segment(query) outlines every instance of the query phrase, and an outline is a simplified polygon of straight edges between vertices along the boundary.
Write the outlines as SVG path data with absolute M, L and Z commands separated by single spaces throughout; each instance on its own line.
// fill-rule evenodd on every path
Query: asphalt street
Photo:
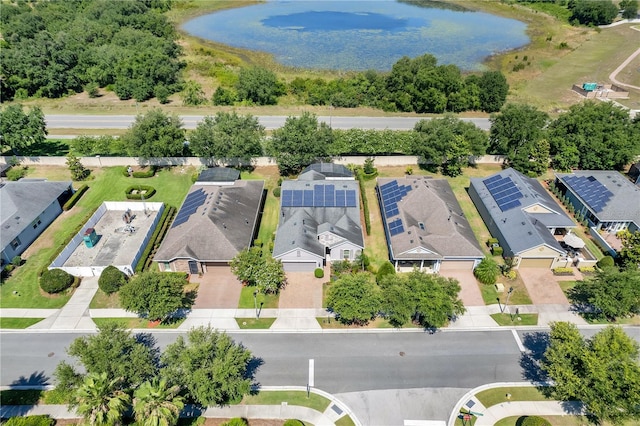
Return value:
M 134 121 L 136 116 L 128 115 L 46 115 L 47 129 L 127 129 Z M 371 129 L 411 130 L 420 119 L 430 119 L 426 117 L 354 117 L 332 116 L 318 116 L 319 120 L 331 125 L 335 129 L 348 129 L 352 128 Z M 287 116 L 258 116 L 260 123 L 269 131 L 283 126 Z M 194 129 L 204 116 L 194 116 L 186 115 L 181 117 L 186 129 Z M 489 130 L 490 123 L 488 118 L 461 118 L 465 121 L 471 122 L 483 130 Z
M 315 386 L 331 393 L 384 389 L 403 389 L 433 387 L 449 387 L 470 388 L 491 382 L 524 380 L 520 363 L 521 354 L 511 331 L 493 331 L 444 333 L 351 333 L 305 334 L 279 333 L 231 334 L 235 340 L 246 346 L 262 363 L 255 373 L 257 383 L 270 386 L 307 384 L 309 359 L 314 359 Z M 81 333 L 29 333 L 11 332 L 0 334 L 0 385 L 51 383 L 53 370 L 61 360 L 70 360 L 64 349 Z M 153 332 L 160 349 L 174 341 L 178 332 Z

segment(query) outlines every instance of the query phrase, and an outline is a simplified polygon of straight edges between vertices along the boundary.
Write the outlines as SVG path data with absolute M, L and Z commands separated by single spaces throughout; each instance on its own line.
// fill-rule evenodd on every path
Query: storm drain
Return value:
M 344 411 L 337 406 L 338 405 L 333 404 L 331 408 L 339 415 L 341 415 L 343 412 Z

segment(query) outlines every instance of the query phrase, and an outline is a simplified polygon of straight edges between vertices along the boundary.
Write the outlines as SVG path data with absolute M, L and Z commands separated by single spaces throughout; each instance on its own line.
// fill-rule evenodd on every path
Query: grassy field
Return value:
M 320 412 L 324 412 L 330 403 L 330 400 L 317 394 L 311 393 L 307 398 L 307 393 L 303 391 L 261 391 L 254 395 L 248 395 L 244 397 L 241 403 L 243 405 L 279 405 L 283 402 L 287 402 L 290 405 L 294 405 L 308 407 Z
M 43 318 L 14 318 L 0 317 L 0 329 L 24 329 L 39 322 L 43 320 Z
M 87 182 L 90 188 L 82 197 L 74 208 L 61 214 L 22 255 L 26 263 L 15 271 L 12 275 L 0 288 L 0 308 L 60 308 L 67 302 L 71 293 L 54 296 L 41 292 L 37 280 L 38 271 L 49 264 L 64 247 L 67 241 L 91 215 L 103 201 L 126 201 L 125 190 L 129 185 L 138 183 L 153 186 L 157 191 L 151 201 L 164 202 L 170 205 L 179 206 L 191 185 L 191 174 L 194 170 L 190 167 L 163 168 L 154 178 L 138 179 L 123 177 L 120 167 L 92 169 L 92 178 Z M 69 179 L 67 167 L 31 166 L 29 170 L 29 177 L 42 177 L 52 180 Z
M 252 318 L 236 318 L 236 322 L 237 322 L 240 329 L 269 329 L 275 320 L 277 318 L 258 318 L 260 319 Z
M 254 292 L 257 287 L 249 286 L 243 286 L 238 304 L 238 309 L 254 309 L 256 302 L 259 309 L 267 309 L 278 308 L 279 304 L 279 294 L 270 294 L 258 293 L 254 303 Z
M 522 314 L 516 315 L 513 308 L 509 309 L 514 312 L 513 314 L 505 313 L 492 314 L 491 316 L 498 325 L 503 326 L 528 326 L 537 325 L 538 321 L 538 314 Z

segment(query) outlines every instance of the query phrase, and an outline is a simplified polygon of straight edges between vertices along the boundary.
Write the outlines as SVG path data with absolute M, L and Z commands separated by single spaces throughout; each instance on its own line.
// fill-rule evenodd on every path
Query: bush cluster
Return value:
M 573 269 L 569 267 L 559 267 L 553 269 L 553 273 L 556 275 L 573 275 Z
M 551 426 L 551 423 L 545 419 L 541 417 L 535 416 L 527 416 L 522 418 L 521 426 Z
M 155 188 L 151 186 L 145 185 L 137 185 L 128 187 L 125 191 L 126 198 L 134 200 L 141 200 L 143 195 L 140 191 L 145 191 L 144 195 L 144 199 L 147 200 L 153 196 L 156 192 Z M 135 193 L 134 191 L 139 191 Z
M 88 184 L 84 184 L 80 187 L 76 191 L 63 206 L 63 210 L 66 211 L 70 210 L 79 200 L 82 196 L 89 188 Z
M 10 181 L 16 181 L 26 176 L 28 169 L 28 167 L 13 166 L 6 173 L 7 179 Z
M 108 265 L 102 272 L 99 278 L 98 285 L 101 290 L 107 294 L 110 294 L 118 291 L 121 286 L 126 283 L 127 278 L 125 274 L 116 267 L 112 265 Z
M 56 420 L 52 418 L 47 415 L 29 415 L 31 416 L 12 417 L 7 420 L 4 424 L 4 426 L 52 426 L 56 424 Z
M 132 174 L 134 178 L 149 178 L 154 176 L 157 170 L 156 166 L 152 166 L 148 169 L 150 170 L 140 171 L 134 171 Z
M 614 258 L 609 255 L 605 256 L 597 262 L 597 266 L 600 268 L 613 267 L 615 264 Z
M 324 276 L 324 270 L 321 268 L 316 268 L 314 271 L 314 276 L 317 278 L 323 278 Z
M 496 246 L 492 247 L 492 254 L 495 256 L 501 256 L 503 253 L 503 248 L 499 246 Z
M 74 277 L 62 269 L 57 269 L 45 270 L 40 277 L 40 286 L 42 290 L 50 294 L 58 293 L 64 291 L 72 285 L 74 281 Z

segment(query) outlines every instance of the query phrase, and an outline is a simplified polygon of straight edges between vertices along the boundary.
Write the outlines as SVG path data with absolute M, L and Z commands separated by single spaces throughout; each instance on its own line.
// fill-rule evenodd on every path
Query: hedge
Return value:
M 363 208 L 363 211 L 365 223 L 365 230 L 367 235 L 370 235 L 371 231 L 371 226 L 370 222 L 368 200 L 366 194 L 364 183 L 363 174 L 361 171 L 356 172 L 356 177 L 359 183 L 360 190 Z
M 314 271 L 314 276 L 317 278 L 323 278 L 324 276 L 324 270 L 321 268 L 316 268 Z
M 535 416 L 525 416 L 527 417 L 522 417 L 520 418 L 521 422 L 519 424 L 522 426 L 551 426 L 551 423 L 547 420 L 541 417 Z
M 555 268 L 552 270 L 554 275 L 573 275 L 574 273 L 572 268 L 568 267 L 557 267 L 559 268 Z
M 121 286 L 126 283 L 127 277 L 123 272 L 113 265 L 108 265 L 102 272 L 99 278 L 98 285 L 101 290 L 107 294 L 110 294 L 118 291 Z
M 142 185 L 129 186 L 125 191 L 127 199 L 138 200 L 142 200 L 142 194 L 139 192 L 134 194 L 133 191 L 146 191 L 144 194 L 144 199 L 146 200 L 152 197 L 157 191 L 152 186 Z
M 156 172 L 156 166 L 152 166 L 146 171 L 136 171 L 132 173 L 133 177 L 136 178 L 149 178 L 154 176 Z
M 273 189 L 273 195 L 277 198 L 279 198 L 281 195 L 281 187 L 278 186 Z
M 495 246 L 497 247 L 492 247 L 492 254 L 496 256 L 502 255 L 503 253 L 503 248 L 499 246 Z
M 58 293 L 64 291 L 72 285 L 74 281 L 74 277 L 62 269 L 55 268 L 57 269 L 45 270 L 40 278 L 40 287 L 46 292 L 50 294 Z
M 64 211 L 67 211 L 74 207 L 81 197 L 89 188 L 88 184 L 84 184 L 79 188 L 78 188 L 74 194 L 64 203 L 63 208 Z
M 171 206 L 167 208 L 166 207 L 163 213 L 156 228 L 143 252 L 134 272 L 139 273 L 147 269 L 151 262 L 155 253 L 168 229 L 172 219 L 176 212 L 176 207 Z

